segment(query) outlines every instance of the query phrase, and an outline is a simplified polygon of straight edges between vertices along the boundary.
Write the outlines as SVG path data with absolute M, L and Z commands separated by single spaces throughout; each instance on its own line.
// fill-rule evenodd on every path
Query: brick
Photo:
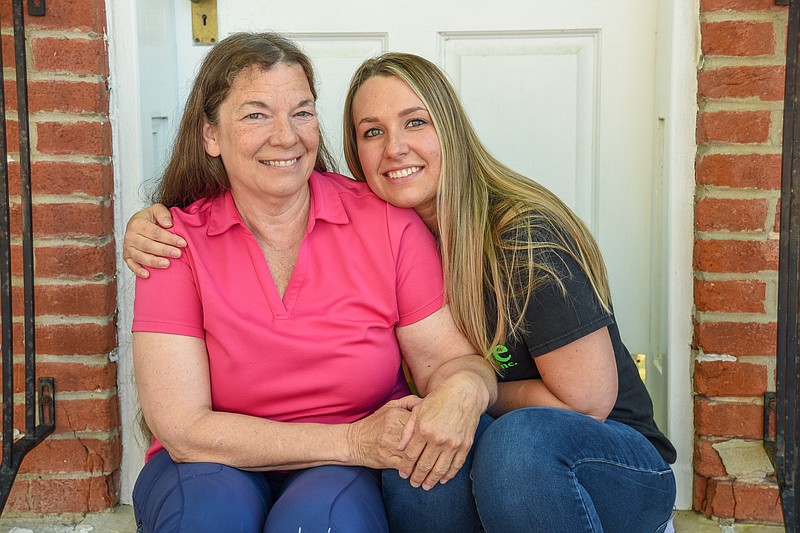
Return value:
M 56 409 L 56 434 L 70 434 L 74 432 L 87 431 L 111 431 L 119 428 L 118 401 L 116 396 L 106 399 L 76 400 L 67 400 L 59 398 L 57 393 L 55 405 Z
M 701 12 L 707 12 L 721 10 L 727 10 L 748 12 L 753 11 L 767 11 L 771 10 L 775 11 L 784 10 L 788 10 L 788 6 L 776 6 L 775 0 L 700 0 L 700 8 Z
M 75 154 L 110 156 L 112 148 L 111 124 L 107 121 L 102 122 L 83 122 L 71 123 L 45 122 L 37 123 L 36 127 L 38 135 L 37 150 L 42 153 L 57 155 L 77 155 Z
M 30 499 L 30 483 L 28 480 L 16 479 L 11 489 L 4 511 L 28 512 L 31 510 Z
M 40 282 L 35 284 L 34 289 L 35 307 L 38 315 L 89 316 L 105 317 L 114 313 L 116 309 L 116 286 L 115 282 L 105 283 L 91 283 L 72 285 L 45 284 Z M 13 294 L 12 307 L 16 316 L 21 316 L 23 312 L 23 290 L 21 286 L 16 286 L 11 289 Z
M 779 244 L 777 240 L 757 241 L 709 240 L 697 240 L 695 244 L 694 257 L 694 268 L 699 271 L 706 272 L 725 272 L 751 273 L 769 270 L 778 271 L 778 260 Z
M 738 155 L 717 154 L 706 156 L 699 160 L 696 166 L 696 172 L 698 185 L 709 185 L 736 188 L 744 188 L 768 190 L 779 190 L 781 186 L 781 176 L 782 156 L 778 154 L 756 155 Z
M 76 324 L 36 324 L 36 338 L 37 352 L 50 355 L 98 355 L 110 353 L 116 346 L 116 329 L 113 323 L 103 325 L 92 323 L 80 323 Z M 21 342 L 21 334 L 16 337 Z M 20 349 L 19 343 L 15 348 Z
M 718 452 L 712 446 L 717 442 L 704 439 L 696 439 L 694 445 L 694 468 L 696 473 L 706 477 L 726 477 L 727 473 Z
M 708 478 L 695 473 L 693 487 L 693 510 L 700 512 L 702 512 L 706 507 L 708 484 Z
M 45 514 L 91 512 L 113 507 L 116 503 L 116 493 L 118 484 L 117 475 L 109 475 L 89 478 L 67 479 L 39 479 L 31 481 L 31 492 L 34 512 Z
M 722 481 L 709 478 L 708 483 L 705 505 L 703 510 L 707 517 L 713 516 L 720 517 L 733 517 L 735 506 L 735 501 L 733 491 L 733 484 L 728 481 Z
M 71 194 L 84 194 L 94 196 L 107 196 L 114 192 L 113 175 L 113 166 L 109 163 L 100 163 L 90 162 L 84 163 L 39 161 L 32 163 L 31 171 L 31 186 L 34 194 L 62 195 Z M 9 164 L 9 182 L 11 194 L 19 194 L 19 167 L 17 163 Z
M 696 393 L 707 397 L 720 396 L 763 396 L 767 389 L 767 369 L 765 365 L 736 362 L 714 361 L 695 362 L 694 371 L 694 385 Z
M 780 229 L 781 207 L 781 203 L 780 199 L 776 201 L 776 211 L 774 223 L 771 231 L 778 233 Z
M 119 468 L 121 460 L 121 446 L 119 437 L 115 436 L 105 440 L 88 438 L 64 439 L 46 439 L 31 451 L 24 459 L 20 469 L 20 474 L 31 473 L 42 473 L 49 474 L 78 472 L 97 473 L 111 472 Z
M 35 250 L 35 272 L 37 277 L 49 277 L 65 279 L 77 279 L 98 276 L 112 276 L 115 271 L 115 252 L 113 242 L 100 246 L 67 246 L 37 246 Z M 21 246 L 12 246 L 12 273 L 18 276 L 22 274 Z
M 774 26 L 772 22 L 765 22 L 734 20 L 730 21 L 713 22 L 701 24 L 702 44 L 703 54 L 711 56 L 748 56 L 771 55 L 775 54 L 775 45 Z
M 39 37 L 31 39 L 31 55 L 28 59 L 29 64 L 38 71 L 45 72 L 79 74 L 107 74 L 107 62 L 105 44 L 101 38 L 91 39 Z
M 37 353 L 45 355 L 108 355 L 116 346 L 116 329 L 113 323 L 104 324 L 88 323 L 62 324 L 47 324 L 37 323 L 35 332 Z M 24 343 L 23 324 L 18 322 L 14 324 L 14 354 L 19 355 L 24 354 Z
M 695 205 L 695 228 L 700 231 L 764 231 L 769 207 L 767 199 L 738 199 L 716 198 L 704 198 Z
M 33 225 L 35 237 L 98 237 L 113 235 L 113 209 L 109 201 L 105 204 L 80 202 L 82 203 L 53 203 L 33 205 Z M 21 235 L 22 215 L 22 206 L 14 203 L 11 207 L 11 229 L 12 235 Z
M 717 112 L 703 112 L 698 115 L 697 138 L 698 145 L 710 142 L 745 143 L 763 143 L 769 140 L 771 116 L 770 111 L 721 111 Z
M 733 489 L 735 504 L 734 519 L 779 524 L 783 524 L 783 514 L 779 491 L 776 485 L 762 485 L 739 483 L 733 483 Z
M 757 323 L 725 322 L 701 322 L 695 326 L 695 340 L 697 347 L 706 353 L 715 354 L 728 354 L 734 356 L 754 355 L 771 356 L 776 355 L 776 323 L 761 324 Z
M 759 280 L 737 280 L 713 281 L 695 280 L 694 295 L 696 311 L 704 311 L 733 313 L 737 312 L 748 313 L 765 313 L 766 283 Z
M 83 1 L 59 2 L 46 2 L 46 16 L 37 16 L 31 17 L 27 15 L 27 9 L 23 10 L 26 29 L 51 30 L 70 30 L 89 31 L 102 34 L 105 29 L 105 3 L 99 0 Z M 11 2 L 2 2 L 0 6 L 0 19 L 8 24 L 12 19 Z
M 763 438 L 763 406 L 755 404 L 721 403 L 696 396 L 694 411 L 695 430 L 697 435 L 725 437 L 735 437 L 755 439 Z
M 718 69 L 700 71 L 698 78 L 698 95 L 700 99 L 741 98 L 758 98 L 764 101 L 783 101 L 785 78 L 785 66 L 739 66 L 737 67 L 726 67 Z
M 37 376 L 54 377 L 57 393 L 85 391 L 104 391 L 116 389 L 117 365 L 109 362 L 103 365 L 90 365 L 71 362 L 60 363 L 40 362 L 36 364 Z M 14 365 L 20 367 L 24 365 Z
M 85 364 L 74 362 L 46 362 L 38 361 L 35 367 L 36 377 L 54 377 L 57 393 L 91 391 L 107 391 L 116 389 L 116 365 L 106 360 L 106 364 Z M 14 391 L 18 393 L 24 391 L 25 381 L 25 363 L 15 363 L 13 375 L 14 383 Z
M 2 62 L 4 67 L 14 68 L 16 64 L 15 57 L 14 36 L 9 34 L 5 34 L 1 36 L 2 42 Z
M 109 96 L 106 84 L 102 82 L 68 81 L 49 80 L 34 80 L 28 82 L 28 100 L 29 112 L 33 113 L 45 111 L 50 112 L 58 111 L 62 112 L 108 114 Z M 8 109 L 16 109 L 17 101 L 14 80 L 7 80 L 5 84 L 6 104 Z

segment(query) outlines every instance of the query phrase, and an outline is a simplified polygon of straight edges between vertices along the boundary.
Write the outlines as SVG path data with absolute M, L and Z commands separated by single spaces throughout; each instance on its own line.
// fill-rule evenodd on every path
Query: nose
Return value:
M 273 124 L 273 129 L 269 138 L 270 144 L 274 146 L 288 147 L 296 144 L 298 137 L 297 133 L 291 120 L 287 117 L 285 118 L 276 118 Z
M 405 155 L 410 151 L 407 142 L 402 134 L 389 134 L 385 150 L 388 157 L 395 158 Z

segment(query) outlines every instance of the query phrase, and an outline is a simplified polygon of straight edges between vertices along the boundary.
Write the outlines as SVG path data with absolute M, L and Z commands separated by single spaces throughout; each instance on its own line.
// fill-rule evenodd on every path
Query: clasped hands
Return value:
M 413 395 L 390 401 L 373 414 L 351 425 L 348 436 L 351 451 L 357 464 L 380 469 L 396 469 L 401 477 L 409 480 L 412 486 L 429 490 L 439 483 L 444 484 L 456 475 L 465 462 L 473 441 L 481 410 L 462 395 L 448 393 L 447 387 L 443 387 L 422 398 Z

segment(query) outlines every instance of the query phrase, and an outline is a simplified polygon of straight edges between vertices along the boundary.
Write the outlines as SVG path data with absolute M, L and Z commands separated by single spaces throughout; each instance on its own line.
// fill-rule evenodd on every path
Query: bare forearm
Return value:
M 488 411 L 492 416 L 497 417 L 519 408 L 538 406 L 563 408 L 570 409 L 568 405 L 555 396 L 540 379 L 530 379 L 510 382 L 502 382 L 498 384 L 498 394 L 497 399 Z
M 459 357 L 441 365 L 430 377 L 426 384 L 419 389 L 423 396 L 446 382 L 457 380 L 463 380 L 477 396 L 474 398 L 483 411 L 497 399 L 497 382 L 494 370 L 486 360 L 477 355 L 468 355 Z
M 354 464 L 347 442 L 348 426 L 344 425 L 276 422 L 255 417 L 231 413 L 209 412 L 178 431 L 163 431 L 162 443 L 177 462 L 213 462 L 250 470 L 268 470 L 297 469 L 329 464 Z
M 498 383 L 498 400 L 487 410 L 492 416 L 498 417 L 513 410 L 528 407 L 552 407 L 566 409 L 582 413 L 602 421 L 607 417 L 611 410 L 608 403 L 587 401 L 580 404 L 570 404 L 559 399 L 546 385 L 540 378 L 508 382 Z

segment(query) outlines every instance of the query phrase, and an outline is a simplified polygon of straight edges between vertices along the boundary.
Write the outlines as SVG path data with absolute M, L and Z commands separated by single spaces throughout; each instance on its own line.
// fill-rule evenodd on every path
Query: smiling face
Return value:
M 305 190 L 307 181 L 315 165 L 319 140 L 319 128 L 314 98 L 301 65 L 278 63 L 268 70 L 252 67 L 243 71 L 234 79 L 228 95 L 219 107 L 217 124 L 210 124 L 206 119 L 203 126 L 203 141 L 206 152 L 213 157 L 221 157 L 234 195 L 254 195 L 279 200 L 287 199 Z
M 366 180 L 373 192 L 386 201 L 398 207 L 413 208 L 431 229 L 435 229 L 436 209 L 436 197 L 441 167 L 441 146 L 430 115 L 423 102 L 406 83 L 396 76 L 374 76 L 364 82 L 354 96 L 352 110 L 359 161 Z

